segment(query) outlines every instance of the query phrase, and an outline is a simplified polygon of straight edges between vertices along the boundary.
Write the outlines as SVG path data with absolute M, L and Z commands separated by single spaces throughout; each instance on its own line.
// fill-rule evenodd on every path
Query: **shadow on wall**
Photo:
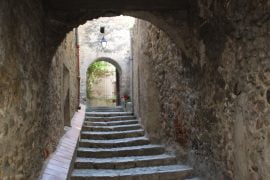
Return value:
M 71 124 L 70 125 L 71 121 L 70 123 L 71 118 L 70 111 L 70 89 L 69 91 L 70 87 L 69 89 L 70 81 L 70 75 L 69 70 L 64 64 L 63 67 L 63 85 L 64 99 L 65 97 L 64 102 L 64 112 L 63 110 L 64 116 L 63 114 L 64 120 L 64 125 L 66 126 L 70 126 Z

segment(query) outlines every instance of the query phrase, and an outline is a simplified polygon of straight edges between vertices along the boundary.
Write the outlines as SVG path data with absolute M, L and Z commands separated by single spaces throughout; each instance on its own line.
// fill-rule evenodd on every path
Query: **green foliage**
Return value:
M 90 98 L 91 96 L 91 91 L 93 84 L 95 84 L 99 82 L 97 81 L 101 78 L 112 75 L 113 73 L 110 68 L 111 68 L 112 64 L 109 63 L 104 61 L 97 61 L 90 66 L 87 71 L 87 98 Z

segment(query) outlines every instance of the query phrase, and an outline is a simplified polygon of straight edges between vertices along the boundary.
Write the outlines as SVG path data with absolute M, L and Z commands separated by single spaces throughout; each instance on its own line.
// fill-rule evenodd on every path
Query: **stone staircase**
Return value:
M 149 139 L 145 137 L 144 131 L 135 116 L 131 113 L 108 110 L 108 112 L 87 112 L 83 128 L 81 133 L 81 137 L 77 151 L 77 157 L 74 165 L 74 169 L 71 175 L 71 180 L 87 180 L 85 179 L 94 180 L 162 180 L 181 180 L 189 177 L 192 172 L 192 168 L 184 165 L 177 164 L 176 157 L 172 154 L 166 153 L 164 146 L 150 144 Z

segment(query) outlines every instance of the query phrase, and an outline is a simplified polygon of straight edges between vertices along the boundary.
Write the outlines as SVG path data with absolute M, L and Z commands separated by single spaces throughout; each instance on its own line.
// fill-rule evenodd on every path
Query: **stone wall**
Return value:
M 156 142 L 160 142 L 160 137 L 164 137 L 162 134 L 162 123 L 159 112 L 160 112 L 160 104 L 158 100 L 160 96 L 159 91 L 155 83 L 154 74 L 155 69 L 153 68 L 151 63 L 152 59 L 150 52 L 146 51 L 148 50 L 151 43 L 149 38 L 145 33 L 149 33 L 147 28 L 151 25 L 145 21 L 136 20 L 136 24 L 133 28 L 132 44 L 133 50 L 133 71 L 133 90 L 134 112 L 136 115 L 142 122 L 151 141 Z
M 46 34 L 48 29 L 46 25 L 44 9 L 39 1 L 31 0 L 19 1 L 11 0 L 9 1 L 0 1 L 0 85 L 0 179 L 36 179 L 41 168 L 44 160 L 53 149 L 62 132 L 59 129 L 63 130 L 61 114 L 60 116 L 60 105 L 61 103 L 59 83 L 59 75 L 55 73 L 63 70 L 57 67 L 59 62 L 55 59 L 52 65 L 47 43 Z M 75 98 L 75 93 L 71 91 L 71 96 Z M 71 49 L 68 44 L 66 50 Z M 72 111 L 76 107 L 71 107 Z
M 112 64 L 116 67 L 120 74 L 120 97 L 123 97 L 125 95 L 131 95 L 130 68 L 131 70 L 130 63 L 131 56 L 130 29 L 134 23 L 134 18 L 130 17 L 122 16 L 118 16 L 118 17 L 94 19 L 79 27 L 80 53 L 81 62 L 80 60 L 81 88 L 81 99 L 84 103 L 86 99 L 86 74 L 87 70 L 92 63 L 97 60 L 104 60 Z M 100 28 L 101 26 L 105 27 L 105 32 L 104 36 L 107 41 L 107 46 L 103 49 L 100 42 L 103 35 L 100 32 Z
M 134 63 L 138 64 L 134 71 L 139 73 L 134 76 L 139 90 L 138 94 L 145 99 L 137 97 L 136 106 L 136 113 L 140 115 L 144 124 L 150 123 L 149 128 L 153 125 L 161 127 L 161 132 L 148 131 L 165 142 L 176 142 L 184 148 L 185 153 L 178 147 L 179 155 L 195 168 L 196 172 L 207 179 L 235 179 L 240 180 L 269 179 L 270 175 L 268 170 L 270 165 L 269 153 L 270 149 L 269 122 L 269 88 L 270 44 L 269 3 L 260 1 L 248 1 L 244 2 L 234 1 L 219 2 L 211 1 L 194 1 L 187 17 L 182 23 L 170 19 L 169 23 L 175 25 L 178 37 L 172 37 L 174 42 L 162 31 L 149 23 L 141 21 L 137 22 L 134 34 Z M 146 119 L 152 114 L 158 114 L 159 119 Z M 151 104 L 158 104 L 159 108 L 152 108 Z M 153 110 L 148 113 L 147 108 Z M 150 86 L 154 83 L 155 87 Z M 153 96 L 157 97 L 156 101 Z
M 74 113 L 79 108 L 78 99 L 78 63 L 76 54 L 77 48 L 76 50 L 75 37 L 75 30 L 67 34 L 66 38 L 64 40 L 58 48 L 56 53 L 52 60 L 49 77 L 49 83 L 50 87 L 49 90 L 52 95 L 51 100 L 55 102 L 51 108 L 51 117 L 52 123 L 59 122 L 59 127 L 55 126 L 53 127 L 58 128 L 54 132 L 62 132 L 64 124 L 68 126 L 72 117 Z M 64 123 L 64 114 L 69 111 L 68 123 Z M 65 102 L 69 101 L 69 108 L 65 110 Z M 55 119 L 60 118 L 57 120 Z
M 197 90 L 199 94 L 196 113 L 198 116 L 195 120 L 193 126 L 198 127 L 190 133 L 198 135 L 191 141 L 196 142 L 195 161 L 204 161 L 206 166 L 212 168 L 214 176 L 232 179 L 269 179 L 270 175 L 268 170 L 270 159 L 268 155 L 269 149 L 269 108 L 267 100 L 267 94 L 269 86 L 266 82 L 270 79 L 267 74 L 270 64 L 270 57 L 268 52 L 270 48 L 269 39 L 270 38 L 269 31 L 270 4 L 266 1 L 242 1 L 219 2 L 219 3 L 208 1 L 205 2 L 199 1 L 198 5 L 197 18 L 190 20 L 192 24 L 190 29 L 194 41 L 190 41 L 195 45 L 194 52 L 198 52 L 190 65 L 197 70 L 197 78 L 200 82 L 197 86 Z
M 185 88 L 184 80 L 179 75 L 179 66 L 181 66 L 181 53 L 176 46 L 164 32 L 148 22 L 141 20 L 137 20 L 134 28 L 133 29 L 133 43 L 134 85 L 134 104 L 135 114 L 140 118 L 148 133 L 148 135 L 152 141 L 164 143 L 168 149 L 179 153 L 179 158 L 183 158 L 183 151 L 181 146 L 175 142 L 180 142 L 186 137 L 181 136 L 184 134 L 177 134 L 176 124 L 181 129 L 180 121 L 178 121 L 178 111 L 183 94 L 178 93 L 183 88 Z

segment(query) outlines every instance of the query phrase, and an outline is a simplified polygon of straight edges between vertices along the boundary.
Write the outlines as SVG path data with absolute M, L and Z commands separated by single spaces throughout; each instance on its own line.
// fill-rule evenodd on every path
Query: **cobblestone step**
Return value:
M 85 139 L 81 139 L 79 142 L 79 146 L 81 147 L 98 148 L 109 148 L 120 147 L 135 146 L 142 145 L 146 145 L 150 143 L 149 140 L 145 137 L 136 137 L 134 138 L 125 138 L 121 139 L 105 140 L 99 140 Z
M 85 148 L 79 147 L 77 152 L 77 156 L 80 157 L 87 157 L 98 158 L 117 157 L 137 156 L 157 155 L 163 154 L 164 152 L 165 151 L 163 146 L 157 145 L 144 145 L 142 146 L 133 146 L 129 147 L 111 148 Z
M 83 126 L 82 129 L 84 131 L 122 131 L 135 130 L 140 129 L 143 127 L 139 124 L 132 124 L 130 125 L 126 125 L 110 126 Z
M 106 117 L 121 116 L 131 116 L 134 114 L 130 112 L 86 112 L 86 116 L 89 117 Z
M 156 166 L 152 167 L 132 168 L 122 170 L 102 169 L 75 169 L 72 174 L 71 180 L 147 180 L 178 180 L 182 180 L 192 172 L 192 168 L 182 165 L 171 165 L 167 166 Z
M 134 116 L 115 116 L 113 117 L 86 117 L 86 120 L 84 121 L 89 122 L 89 121 L 92 122 L 109 122 L 116 121 L 129 120 L 133 120 L 137 118 Z
M 116 139 L 120 139 L 132 137 L 137 137 L 144 136 L 144 130 L 142 129 L 138 129 L 138 130 L 120 131 L 83 131 L 81 134 L 81 138 L 84 139 L 92 139 L 101 140 Z
M 75 168 L 78 169 L 123 169 L 139 167 L 147 167 L 152 166 L 169 165 L 176 164 L 176 157 L 172 155 L 164 154 L 160 155 L 150 156 L 132 156 L 128 157 L 106 158 L 77 158 L 75 162 Z
M 140 122 L 137 120 L 123 120 L 119 121 L 105 122 L 100 121 L 102 122 L 97 122 L 85 121 L 84 124 L 88 126 L 108 126 L 123 125 L 133 124 L 137 124 Z

